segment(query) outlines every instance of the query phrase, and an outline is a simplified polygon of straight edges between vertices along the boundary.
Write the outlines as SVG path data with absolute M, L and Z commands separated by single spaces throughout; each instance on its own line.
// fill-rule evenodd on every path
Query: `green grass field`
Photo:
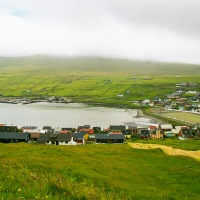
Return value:
M 200 163 L 191 158 L 178 156 L 174 157 L 165 155 L 160 149 L 146 150 L 133 149 L 128 145 L 97 145 L 75 146 L 51 146 L 20 144 L 0 144 L 0 196 L 2 200 L 13 199 L 50 199 L 54 200 L 75 199 L 139 199 L 174 199 L 179 200 L 187 199 L 196 200 L 200 199 L 200 190 L 199 186 L 200 180 Z M 192 142 L 188 141 L 184 141 L 182 148 L 191 149 L 198 149 L 199 141 Z M 162 144 L 178 146 L 181 146 L 182 141 L 176 140 L 170 140 L 170 143 L 163 139 Z
M 168 111 L 170 112 L 166 112 L 160 113 L 162 116 L 180 120 L 188 122 L 195 124 L 199 124 L 200 122 L 200 116 L 199 114 L 184 112 L 172 111 Z
M 151 99 L 155 97 L 166 97 L 166 94 L 174 92 L 176 90 L 175 85 L 176 83 L 185 82 L 195 82 L 200 85 L 199 74 L 200 66 L 196 65 L 177 64 L 173 64 L 150 62 L 143 62 L 117 59 L 95 58 L 68 58 L 36 56 L 34 57 L 8 58 L 0 58 L 0 94 L 4 96 L 12 96 L 16 97 L 21 96 L 35 97 L 40 96 L 60 96 L 69 97 L 80 101 L 112 103 L 121 104 L 127 104 L 129 101 L 148 98 Z M 117 94 L 123 94 L 124 98 L 117 97 Z M 199 87 L 193 89 L 199 90 Z M 30 92 L 26 93 L 28 89 Z

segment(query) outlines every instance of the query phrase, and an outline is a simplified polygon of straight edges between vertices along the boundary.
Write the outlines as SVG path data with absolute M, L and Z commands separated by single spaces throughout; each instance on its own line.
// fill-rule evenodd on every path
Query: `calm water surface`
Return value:
M 80 103 L 60 104 L 62 103 L 44 103 L 40 103 L 28 104 L 24 105 L 20 104 L 10 104 L 0 103 L 0 124 L 15 125 L 19 127 L 26 126 L 38 126 L 40 129 L 44 126 L 49 125 L 53 127 L 76 127 L 80 125 L 84 125 L 99 126 L 103 128 L 107 128 L 111 125 L 133 124 L 140 125 L 148 125 L 152 123 L 151 119 L 142 117 L 136 117 L 137 111 L 135 110 L 129 110 L 113 108 L 99 107 L 95 107 L 88 105 Z

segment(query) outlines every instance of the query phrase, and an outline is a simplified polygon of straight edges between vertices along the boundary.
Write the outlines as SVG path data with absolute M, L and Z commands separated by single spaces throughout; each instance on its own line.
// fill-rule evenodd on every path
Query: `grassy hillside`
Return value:
M 97 145 L 75 146 L 50 146 L 19 144 L 0 144 L 0 195 L 2 199 L 50 199 L 54 200 L 79 199 L 139 199 L 174 199 L 178 200 L 187 199 L 194 200 L 199 199 L 200 190 L 199 186 L 200 178 L 200 163 L 191 158 L 178 156 L 174 157 L 165 155 L 160 149 L 146 150 L 133 149 L 128 145 Z M 194 143 L 190 143 L 185 145 L 191 147 Z M 198 146 L 195 142 L 194 149 Z
M 4 199 L 60 199 L 132 199 L 199 199 L 200 163 L 190 158 L 178 156 L 176 157 L 165 155 L 160 149 L 148 150 L 142 150 L 134 149 L 126 145 L 99 145 L 77 146 L 69 146 L 65 147 L 57 146 L 45 146 L 22 144 L 0 144 L 0 175 L 0 196 Z M 192 146 L 192 142 L 188 145 Z
M 153 62 L 143 62 L 127 60 L 98 58 L 75 58 L 55 57 L 36 56 L 32 57 L 10 58 L 0 58 L 0 94 L 4 96 L 28 96 L 32 97 L 37 96 L 64 96 L 88 101 L 99 102 L 105 101 L 110 102 L 116 101 L 124 102 L 139 99 L 152 98 L 156 96 L 162 97 L 164 94 L 172 92 L 175 90 L 175 84 L 181 82 L 193 82 L 200 83 L 199 76 L 200 66 L 196 65 L 159 63 Z M 121 94 L 125 95 L 123 99 L 117 97 L 117 94 Z

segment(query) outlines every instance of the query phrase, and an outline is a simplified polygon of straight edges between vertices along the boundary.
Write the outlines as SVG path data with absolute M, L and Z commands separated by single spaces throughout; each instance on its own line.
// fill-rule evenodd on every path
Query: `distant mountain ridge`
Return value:
M 141 61 L 122 59 L 111 58 L 95 57 L 75 57 L 53 56 L 44 56 L 39 55 L 35 56 L 13 57 L 0 57 L 0 68 L 15 67 L 24 67 L 28 70 L 29 67 L 46 68 L 46 67 L 51 68 L 62 69 L 60 70 L 66 69 L 70 71 L 83 71 L 87 70 L 94 71 L 104 71 L 108 72 L 117 71 L 123 73 L 128 72 L 133 73 L 137 75 L 157 75 L 165 73 L 181 75 L 182 74 L 189 74 L 196 73 L 200 72 L 200 65 L 190 64 L 171 63 L 167 63 L 148 61 Z

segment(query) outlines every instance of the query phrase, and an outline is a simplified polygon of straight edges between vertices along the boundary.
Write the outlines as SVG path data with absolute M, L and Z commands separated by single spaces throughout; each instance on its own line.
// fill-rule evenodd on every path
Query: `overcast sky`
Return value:
M 41 54 L 75 56 L 77 55 L 86 56 L 90 55 L 134 59 L 192 63 L 196 63 L 200 64 L 200 0 L 0 0 L 0 56 L 19 56 Z

